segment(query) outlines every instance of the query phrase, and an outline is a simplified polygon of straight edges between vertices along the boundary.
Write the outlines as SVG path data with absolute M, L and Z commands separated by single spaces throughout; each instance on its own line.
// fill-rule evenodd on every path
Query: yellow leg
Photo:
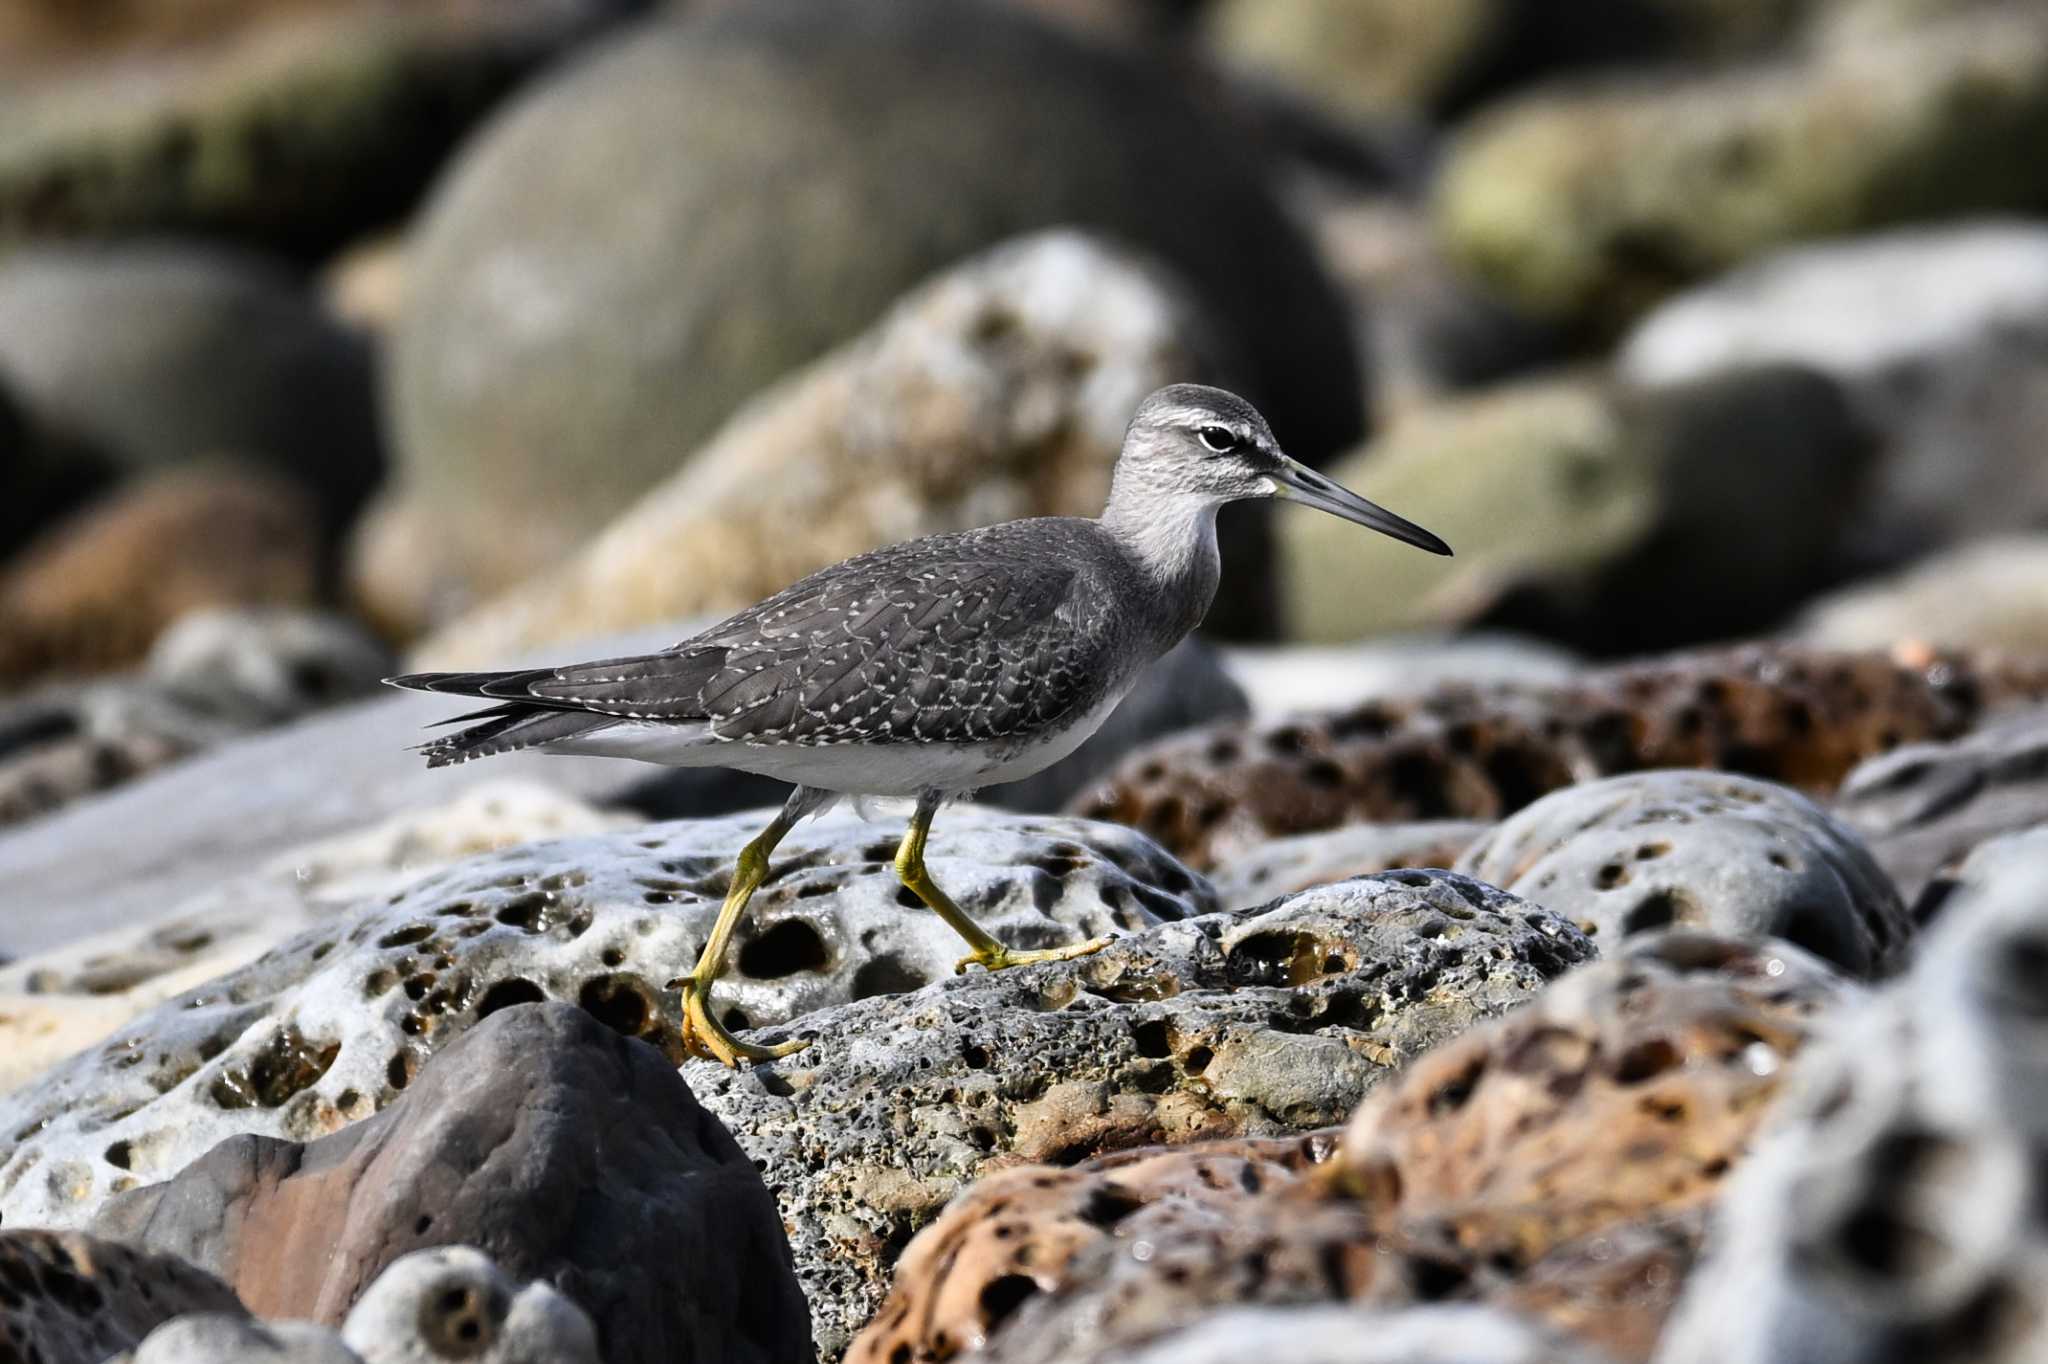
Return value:
M 922 796 L 894 860 L 899 880 L 967 942 L 972 953 L 956 962 L 956 972 L 963 972 L 976 963 L 990 970 L 1075 958 L 1099 951 L 1111 941 L 1107 936 L 1060 948 L 1026 951 L 1010 949 L 991 935 L 963 911 L 932 881 L 925 863 L 924 853 L 930 825 L 940 802 L 935 793 Z
M 773 822 L 740 852 L 731 885 L 711 934 L 690 976 L 679 981 L 683 1006 L 682 1043 L 687 1054 L 718 1060 L 730 1067 L 790 1055 L 809 1044 L 802 1039 L 765 1047 L 741 1042 L 714 1017 L 710 1005 L 710 989 L 723 968 L 731 937 L 755 890 L 766 877 L 771 852 L 799 820 L 829 797 L 799 786 Z

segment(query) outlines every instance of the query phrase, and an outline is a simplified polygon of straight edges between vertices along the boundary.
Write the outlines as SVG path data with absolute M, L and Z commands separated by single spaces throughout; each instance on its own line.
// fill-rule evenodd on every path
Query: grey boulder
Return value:
M 1605 946 L 1637 933 L 1673 926 L 1732 936 L 1781 938 L 1863 979 L 1888 974 L 1902 962 L 1912 929 L 1898 893 L 1857 836 L 1791 788 L 1731 773 L 1669 770 L 1628 774 L 1568 787 L 1525 807 L 1465 851 L 1456 869 L 1522 895 L 1577 923 Z

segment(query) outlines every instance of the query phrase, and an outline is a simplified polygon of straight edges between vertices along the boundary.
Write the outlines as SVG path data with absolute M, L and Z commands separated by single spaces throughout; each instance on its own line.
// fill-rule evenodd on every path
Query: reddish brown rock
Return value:
M 808 1322 L 771 1197 L 752 1163 L 659 1052 L 573 1005 L 550 1003 L 499 1009 L 445 1048 L 390 1108 L 316 1141 L 302 1143 L 249 1135 L 231 1137 L 167 1182 L 112 1199 L 95 1223 L 104 1233 L 185 1256 L 220 1273 L 258 1315 L 340 1324 L 388 1266 L 411 1251 L 454 1245 L 482 1249 L 513 1279 L 550 1282 L 591 1315 L 611 1364 L 649 1364 L 681 1358 L 737 1364 L 776 1364 L 811 1357 Z
M 975 1184 L 909 1245 L 897 1267 L 896 1284 L 881 1309 L 848 1349 L 847 1364 L 901 1364 L 902 1359 L 940 1359 L 981 1347 L 1025 1300 L 1068 1282 L 1070 1265 L 1086 1250 L 1114 1236 L 1118 1224 L 1139 1209 L 1170 1200 L 1235 1217 L 1271 1189 L 1289 1185 L 1334 1150 L 1336 1128 L 1300 1137 L 1211 1142 L 1180 1149 L 1147 1148 L 1113 1155 L 1067 1170 L 1033 1165 L 994 1175 Z
M 322 550 L 316 514 L 304 493 L 282 481 L 247 469 L 184 470 L 131 484 L 52 529 L 0 570 L 0 688 L 47 674 L 98 672 L 139 661 L 164 628 L 194 609 L 219 606 L 308 605 L 315 596 Z
M 205 1312 L 246 1315 L 225 1283 L 173 1256 L 156 1254 L 73 1232 L 11 1230 L 0 1234 L 0 1360 L 30 1364 L 95 1364 L 112 1353 L 132 1347 L 157 1326 L 181 1314 Z
M 1069 809 L 1141 828 L 1185 860 L 1205 870 L 1269 839 L 1363 823 L 1453 819 L 1497 820 L 1556 788 L 1587 778 L 1657 768 L 1708 768 L 1767 778 L 1810 792 L 1830 792 L 1857 763 L 1905 742 L 1963 734 L 1996 705 L 2048 691 L 2048 671 L 1973 655 L 1885 656 L 1756 646 L 1686 655 L 1591 673 L 1574 682 L 1547 686 L 1443 687 L 1413 698 L 1381 700 L 1322 717 L 1212 726 L 1139 750 Z

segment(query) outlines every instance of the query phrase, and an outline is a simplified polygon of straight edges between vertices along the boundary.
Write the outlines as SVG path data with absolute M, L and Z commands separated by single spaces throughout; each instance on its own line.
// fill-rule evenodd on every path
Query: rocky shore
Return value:
M 1605 1 L 1581 8 L 1511 0 L 228 0 L 174 7 L 0 0 L 0 1362 L 172 1364 L 1210 1364 L 2022 1364 L 2048 1355 L 2048 471 L 2048 17 L 2030 0 Z M 408 748 L 454 707 L 375 685 L 399 669 L 496 667 L 657 649 L 825 564 L 887 542 L 1016 517 L 1096 513 L 1133 407 L 1175 381 L 1223 383 L 1256 400 L 1294 456 L 1451 540 L 1455 558 L 1417 555 L 1294 508 L 1226 512 L 1217 607 L 1070 758 L 942 814 L 928 860 L 962 908 L 1013 948 L 1114 940 L 1075 960 L 956 975 L 957 939 L 895 877 L 899 811 L 845 808 L 797 827 L 777 849 L 713 998 L 727 1026 L 805 1049 L 740 1070 L 685 1055 L 679 987 L 779 786 L 756 777 L 527 753 L 430 772 Z

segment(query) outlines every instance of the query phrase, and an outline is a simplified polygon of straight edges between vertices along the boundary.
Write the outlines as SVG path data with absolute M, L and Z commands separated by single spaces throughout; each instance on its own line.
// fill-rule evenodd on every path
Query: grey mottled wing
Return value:
M 522 679 L 525 694 L 540 703 L 632 718 L 707 721 L 720 738 L 758 743 L 991 742 L 1028 734 L 1087 708 L 1101 695 L 1102 631 L 1070 608 L 1078 568 L 1049 555 L 1025 556 L 973 533 L 879 550 L 813 576 L 662 654 L 555 669 Z

